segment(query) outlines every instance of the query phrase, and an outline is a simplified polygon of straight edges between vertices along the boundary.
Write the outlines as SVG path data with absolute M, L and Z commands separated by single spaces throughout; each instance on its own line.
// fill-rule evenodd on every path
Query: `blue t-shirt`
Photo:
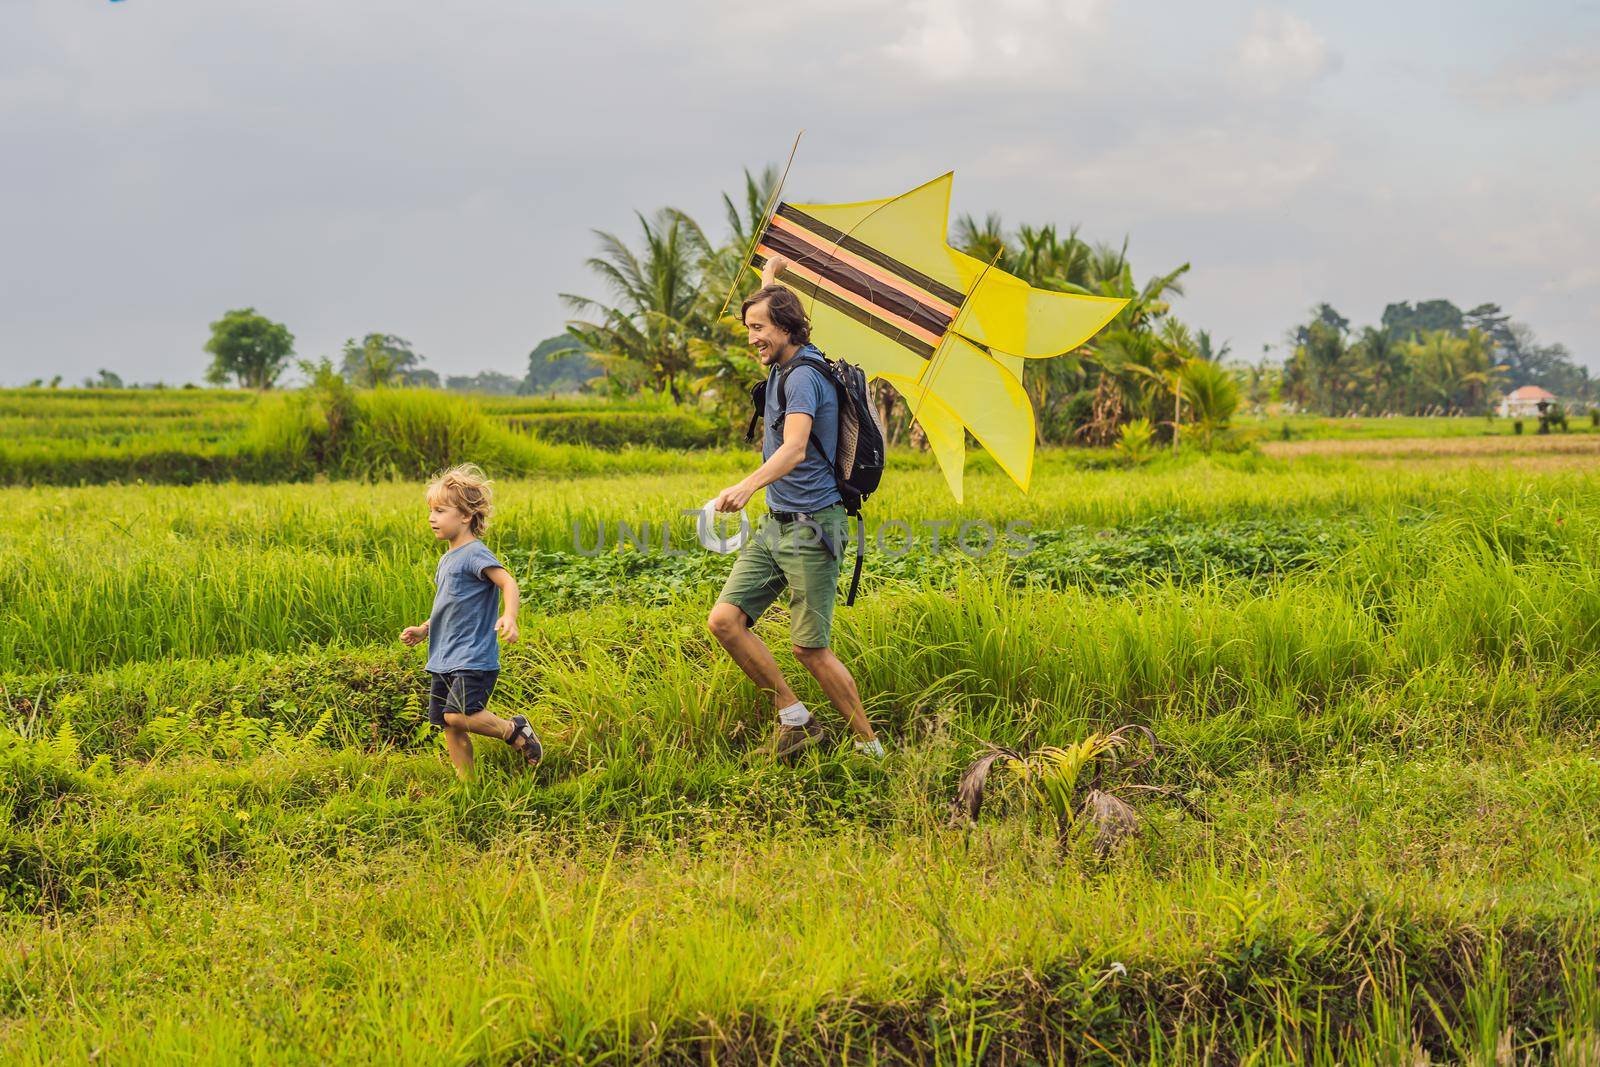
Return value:
M 429 655 L 425 669 L 430 672 L 439 673 L 461 670 L 499 670 L 499 657 L 495 624 L 498 617 L 499 589 L 484 573 L 489 568 L 503 566 L 481 541 L 473 540 L 444 553 L 437 566 L 435 580 L 437 589 L 429 620 Z
M 764 418 L 763 459 L 770 459 L 783 440 L 783 418 L 785 414 L 807 414 L 813 417 L 812 431 L 817 441 L 808 440 L 806 455 L 794 469 L 768 485 L 766 501 L 769 511 L 815 512 L 841 500 L 833 468 L 833 452 L 837 441 L 838 397 L 834 386 L 814 364 L 794 364 L 802 355 L 822 356 L 818 349 L 808 343 L 791 359 L 784 386 L 785 406 L 781 415 L 778 400 L 778 375 L 783 371 L 775 364 L 767 382 Z

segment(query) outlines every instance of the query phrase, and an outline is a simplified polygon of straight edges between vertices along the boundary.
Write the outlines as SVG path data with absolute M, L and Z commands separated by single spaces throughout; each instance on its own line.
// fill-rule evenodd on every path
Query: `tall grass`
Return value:
M 1600 871 L 1577 823 L 1592 826 L 1592 809 L 1554 783 L 1578 773 L 1594 796 L 1594 767 L 1494 765 L 1395 768 L 1386 787 L 1353 806 L 1336 780 L 1293 796 L 1217 795 L 1219 809 L 1238 811 L 1213 828 L 1176 822 L 1153 844 L 1084 874 L 1085 854 L 1064 865 L 1046 836 L 1014 822 L 973 837 L 934 829 L 724 832 L 718 838 L 620 851 L 604 838 L 574 842 L 528 827 L 489 792 L 450 791 L 442 769 L 365 772 L 346 758 L 341 766 L 258 764 L 229 777 L 191 767 L 201 787 L 140 781 L 120 791 L 122 813 L 89 835 L 153 865 L 125 872 L 142 882 L 139 905 L 33 927 L 9 921 L 10 1005 L 30 1023 L 0 1033 L 9 1060 L 80 1059 L 99 1048 L 116 1058 L 152 1061 L 185 1052 L 207 1059 L 531 1060 L 877 1062 L 911 1054 L 930 1062 L 1314 1060 L 1329 1063 L 1417 1062 L 1417 1049 L 1452 1062 L 1488 1062 L 1508 1039 L 1513 1054 L 1569 1055 L 1594 1039 L 1596 910 L 1574 891 Z M 1406 803 L 1405 786 L 1450 785 L 1461 799 L 1440 813 Z M 1510 813 L 1522 819 L 1493 869 L 1472 861 Z M 174 1001 L 184 1006 L 182 1028 L 167 1024 Z
M 0 542 L 0 655 L 13 666 L 75 669 L 160 656 L 201 656 L 381 641 L 426 610 L 438 547 L 422 522 L 421 483 L 205 488 L 10 490 L 3 493 L 18 532 Z M 1386 597 L 1402 579 L 1414 582 L 1417 646 L 1437 635 L 1452 647 L 1456 636 L 1434 625 L 1427 602 L 1458 568 L 1466 575 L 1453 587 L 1451 603 L 1472 604 L 1476 639 L 1495 650 L 1507 612 L 1573 612 L 1598 558 L 1592 475 L 1583 470 L 1545 475 L 1523 490 L 1520 472 L 1467 469 L 1441 475 L 1413 469 L 1376 469 L 1348 463 L 1240 467 L 1192 462 L 1139 473 L 1062 471 L 1024 498 L 999 475 L 975 471 L 966 506 L 956 510 L 932 470 L 898 472 L 868 507 L 872 521 L 899 520 L 912 529 L 916 552 L 932 550 L 931 523 L 944 520 L 946 546 L 963 520 L 1027 522 L 1041 532 L 1066 525 L 1095 527 L 1161 520 L 1229 525 L 1229 515 L 1362 515 L 1362 532 L 1347 565 L 1333 558 L 1277 595 L 1281 604 L 1318 603 L 1335 596 L 1369 626 L 1383 623 L 1394 607 Z M 698 473 L 501 483 L 488 543 L 508 559 L 548 566 L 582 567 L 602 528 L 615 547 L 621 523 L 650 528 L 657 544 L 666 523 L 674 546 L 694 546 L 690 520 L 682 515 L 734 480 L 748 459 L 702 459 Z M 691 593 L 707 597 L 724 570 L 708 565 Z M 1174 593 L 1174 612 L 1207 600 L 1202 586 L 1193 599 Z M 874 554 L 869 575 L 898 565 L 886 554 Z M 1186 566 L 1203 573 L 1208 562 L 1200 557 Z M 1303 653 L 1286 647 L 1280 654 L 1291 662 Z
M 980 461 L 959 511 L 925 461 L 900 456 L 871 513 L 910 522 L 977 517 L 1071 530 L 1074 558 L 1125 571 L 1128 526 L 1155 561 L 1199 553 L 1111 583 L 1019 584 L 1005 568 L 954 567 L 948 581 L 884 583 L 837 617 L 837 643 L 891 749 L 886 764 L 858 755 L 789 650 L 782 610 L 758 629 L 832 736 L 794 769 L 764 756 L 773 711 L 703 628 L 711 590 L 691 584 L 650 607 L 625 594 L 572 611 L 525 604 L 522 642 L 506 648 L 495 708 L 527 713 L 547 742 L 548 758 L 531 774 L 499 742 L 479 741 L 479 781 L 459 786 L 423 719 L 421 653 L 392 639 L 426 610 L 437 547 L 423 526 L 419 483 L 3 490 L 0 580 L 0 1060 L 47 1061 L 941 1063 L 1590 1063 L 1599 1051 L 1600 842 L 1600 505 L 1591 465 L 1230 457 L 1103 472 L 1046 452 L 1028 498 Z M 983 744 L 1060 745 L 1126 721 L 1148 725 L 1164 745 L 1143 773 L 1178 790 L 1207 817 L 1150 807 L 1147 832 L 1105 857 L 1003 799 L 977 830 L 945 827 L 958 771 Z M 713 453 L 666 473 L 502 481 L 490 544 L 509 558 L 577 567 L 570 524 L 670 518 L 740 476 L 750 457 Z M 427 434 L 428 411 L 390 411 L 399 433 Z M 1256 568 L 1223 565 L 1234 547 Z M 650 581 L 620 566 L 611 581 Z

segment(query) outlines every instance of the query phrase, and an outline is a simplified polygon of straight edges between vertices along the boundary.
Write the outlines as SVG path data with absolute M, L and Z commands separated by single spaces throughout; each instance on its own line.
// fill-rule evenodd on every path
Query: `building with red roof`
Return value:
M 1541 413 L 1538 406 L 1541 402 L 1554 403 L 1557 399 L 1555 395 L 1540 387 L 1526 384 L 1514 390 L 1502 398 L 1497 412 L 1502 416 L 1519 417 L 1536 417 Z

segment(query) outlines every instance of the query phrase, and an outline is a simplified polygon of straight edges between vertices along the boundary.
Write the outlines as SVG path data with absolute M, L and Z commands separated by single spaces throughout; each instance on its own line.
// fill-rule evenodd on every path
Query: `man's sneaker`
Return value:
M 779 723 L 774 734 L 774 758 L 780 761 L 792 761 L 805 749 L 816 743 L 822 738 L 823 731 L 813 715 L 804 724 L 798 725 Z

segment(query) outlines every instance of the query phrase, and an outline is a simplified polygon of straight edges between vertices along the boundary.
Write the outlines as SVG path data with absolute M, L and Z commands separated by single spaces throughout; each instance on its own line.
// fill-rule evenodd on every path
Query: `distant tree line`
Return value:
M 375 332 L 344 342 L 337 361 L 321 361 L 351 385 L 359 387 L 422 387 L 506 395 L 577 391 L 602 371 L 577 339 L 566 334 L 545 340 L 529 353 L 527 373 L 521 378 L 494 371 L 441 378 L 407 339 L 390 333 Z M 262 390 L 276 388 L 295 358 L 294 337 L 284 324 L 272 321 L 252 307 L 231 310 L 211 325 L 205 351 L 213 357 L 204 377 L 211 384 Z M 128 384 L 117 372 L 103 368 L 83 381 L 84 389 L 167 388 L 166 383 Z M 58 388 L 63 379 L 59 374 L 48 380 L 36 377 L 27 386 Z
M 1327 415 L 1432 414 L 1487 414 L 1508 388 L 1535 384 L 1564 399 L 1587 403 L 1597 399 L 1596 382 L 1562 344 L 1540 344 L 1530 326 L 1511 320 L 1498 304 L 1484 303 L 1464 311 L 1446 299 L 1388 304 L 1378 325 L 1353 328 L 1349 320 L 1325 302 L 1313 309 L 1309 320 L 1292 328 L 1285 342 L 1289 352 L 1275 388 L 1279 398 L 1302 409 Z M 1252 396 L 1269 385 L 1271 370 L 1264 365 L 1247 370 L 1257 384 L 1246 389 Z

